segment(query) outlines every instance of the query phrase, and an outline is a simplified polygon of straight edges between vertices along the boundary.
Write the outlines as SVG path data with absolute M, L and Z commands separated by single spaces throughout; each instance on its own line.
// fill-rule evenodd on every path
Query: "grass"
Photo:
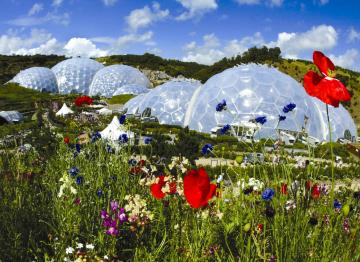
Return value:
M 129 172 L 128 160 L 131 152 L 126 146 L 118 152 L 108 153 L 105 145 L 102 141 L 82 146 L 80 155 L 73 157 L 74 149 L 63 144 L 59 139 L 56 153 L 49 157 L 48 162 L 41 161 L 41 156 L 34 152 L 26 154 L 2 154 L 0 165 L 1 174 L 0 203 L 1 212 L 0 229 L 2 233 L 0 237 L 0 259 L 4 261 L 62 261 L 66 258 L 73 260 L 81 256 L 91 261 L 108 256 L 110 261 L 118 259 L 126 261 L 274 261 L 274 256 L 279 261 L 358 261 L 360 257 L 360 229 L 357 222 L 360 208 L 360 201 L 353 198 L 353 193 L 348 189 L 344 189 L 336 195 L 343 207 L 337 211 L 329 201 L 329 196 L 323 193 L 319 199 L 313 199 L 309 190 L 305 186 L 306 179 L 314 181 L 319 175 L 326 178 L 322 167 L 312 168 L 299 172 L 300 176 L 293 174 L 291 166 L 285 163 L 275 167 L 263 165 L 258 165 L 243 169 L 208 170 L 212 181 L 223 171 L 225 180 L 231 179 L 233 186 L 226 186 L 221 181 L 221 197 L 213 198 L 207 207 L 200 209 L 192 209 L 187 203 L 180 190 L 182 183 L 178 181 L 178 194 L 166 196 L 163 200 L 157 200 L 151 195 L 149 185 L 140 182 L 147 176 L 143 172 L 135 174 Z M 126 222 L 119 227 L 119 234 L 115 236 L 107 235 L 99 213 L 103 208 L 110 213 L 110 201 L 117 200 L 120 208 L 129 205 L 128 195 L 137 195 L 147 203 L 145 209 L 151 213 L 152 218 L 138 217 L 132 222 Z M 247 182 L 252 176 L 263 183 L 263 188 L 250 194 L 238 187 L 237 182 L 243 179 Z M 185 174 L 178 168 L 170 170 L 164 166 L 156 167 L 177 179 L 183 178 Z M 267 187 L 275 190 L 275 197 L 269 201 L 262 200 L 261 193 Z M 285 207 L 288 200 L 295 200 L 296 208 L 287 211 Z M 62 185 L 61 178 L 68 180 L 63 195 L 58 196 Z M 280 189 L 282 183 L 288 184 L 288 194 L 281 194 Z M 77 248 L 78 243 L 94 245 L 94 249 Z M 69 169 L 74 166 L 80 171 L 74 177 L 69 174 Z M 297 179 L 300 183 L 297 190 L 292 190 L 291 185 Z M 343 229 L 346 220 L 350 226 L 349 231 Z M 74 253 L 66 253 L 70 246 L 74 249 Z M 77 190 L 74 194 L 69 191 L 70 186 Z M 78 177 L 82 177 L 82 183 L 76 183 Z M 263 224 L 263 230 L 258 230 L 259 224 Z M 148 168 L 155 163 L 146 163 Z
M 136 96 L 135 95 L 127 94 L 123 95 L 114 96 L 107 100 L 108 103 L 111 104 L 124 104 L 132 98 Z

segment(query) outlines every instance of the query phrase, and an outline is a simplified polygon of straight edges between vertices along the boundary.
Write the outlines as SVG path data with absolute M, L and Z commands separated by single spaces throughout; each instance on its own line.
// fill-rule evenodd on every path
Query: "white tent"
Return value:
M 130 143 L 133 143 L 134 139 L 134 133 L 130 131 L 127 131 L 123 125 L 121 125 L 117 116 L 114 116 L 113 120 L 111 122 L 104 130 L 100 132 L 102 138 L 105 139 L 116 141 L 119 140 L 120 135 L 125 134 L 127 134 L 128 138 Z
M 64 116 L 69 114 L 73 114 L 74 112 L 64 103 L 62 107 L 56 114 L 58 116 Z
M 102 115 L 110 115 L 114 112 L 113 111 L 107 108 L 102 108 L 98 110 L 95 111 L 99 114 Z

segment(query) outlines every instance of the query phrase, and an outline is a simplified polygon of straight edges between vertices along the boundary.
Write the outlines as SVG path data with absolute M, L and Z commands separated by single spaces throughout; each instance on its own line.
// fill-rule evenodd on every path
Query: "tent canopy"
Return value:
M 74 112 L 64 103 L 62 107 L 56 114 L 58 116 L 64 116 L 69 114 L 73 114 Z
M 120 135 L 124 134 L 128 134 L 127 135 L 129 139 L 133 139 L 134 137 L 134 133 L 130 131 L 127 131 L 123 125 L 121 125 L 117 116 L 114 116 L 114 117 L 111 122 L 104 130 L 100 132 L 102 138 L 115 141 L 115 140 L 119 140 Z

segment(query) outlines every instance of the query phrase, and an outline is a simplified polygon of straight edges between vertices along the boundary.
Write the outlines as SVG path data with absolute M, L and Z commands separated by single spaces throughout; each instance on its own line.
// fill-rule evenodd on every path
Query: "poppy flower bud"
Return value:
M 317 199 L 320 198 L 321 193 L 320 188 L 316 183 L 312 188 L 311 191 L 311 195 L 313 199 Z

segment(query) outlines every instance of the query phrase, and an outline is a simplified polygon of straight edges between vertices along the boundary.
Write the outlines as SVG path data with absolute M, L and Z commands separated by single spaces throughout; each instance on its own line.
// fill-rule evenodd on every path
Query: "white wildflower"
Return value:
M 71 247 L 67 247 L 65 252 L 67 253 L 65 254 L 72 254 L 74 251 L 75 250 Z

